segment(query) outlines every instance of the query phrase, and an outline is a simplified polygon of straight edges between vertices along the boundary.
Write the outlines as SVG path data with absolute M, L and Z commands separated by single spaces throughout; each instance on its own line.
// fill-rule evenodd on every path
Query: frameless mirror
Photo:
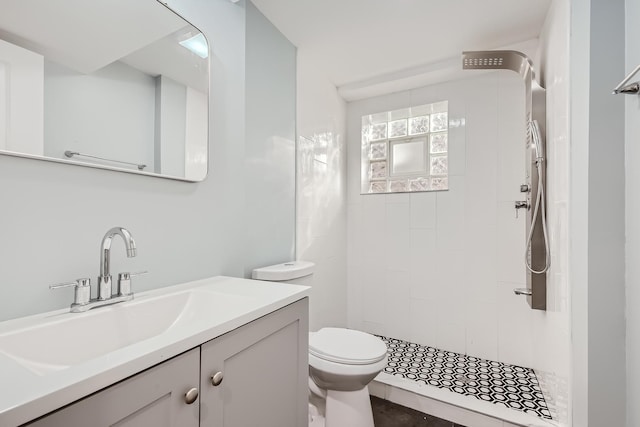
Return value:
M 209 48 L 202 33 L 164 5 L 154 0 L 0 0 L 0 153 L 191 181 L 202 181 L 207 173 L 208 147 L 208 116 Z

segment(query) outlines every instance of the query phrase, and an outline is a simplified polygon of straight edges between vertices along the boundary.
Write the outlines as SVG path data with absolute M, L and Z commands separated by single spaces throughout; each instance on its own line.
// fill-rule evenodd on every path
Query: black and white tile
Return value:
M 450 390 L 459 394 L 472 396 L 478 399 L 535 415 L 545 419 L 552 419 L 536 376 L 532 369 L 478 358 L 396 339 L 379 336 L 388 347 L 388 363 L 384 372 L 391 375 L 398 376 L 420 383 Z

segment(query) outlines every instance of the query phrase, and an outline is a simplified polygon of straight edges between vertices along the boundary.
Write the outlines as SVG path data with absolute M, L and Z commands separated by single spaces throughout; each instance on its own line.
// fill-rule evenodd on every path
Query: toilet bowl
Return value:
M 360 331 L 338 328 L 324 328 L 309 334 L 309 356 L 310 390 L 321 401 L 319 413 L 325 417 L 325 427 L 349 426 L 354 427 L 374 427 L 373 418 L 368 389 L 368 384 L 385 368 L 387 361 L 387 350 L 385 344 L 379 339 L 369 334 Z
M 310 392 L 309 419 L 309 427 L 374 427 L 368 385 L 384 368 L 387 362 L 387 347 L 379 338 L 364 332 L 341 328 L 323 328 L 318 331 L 309 333 L 309 388 Z M 252 270 L 252 279 L 307 285 L 312 285 L 313 263 L 302 261 L 296 261 Z

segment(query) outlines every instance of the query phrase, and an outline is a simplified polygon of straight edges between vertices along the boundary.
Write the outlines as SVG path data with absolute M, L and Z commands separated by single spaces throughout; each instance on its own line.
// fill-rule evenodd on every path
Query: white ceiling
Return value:
M 93 0 L 0 0 L 0 37 L 10 42 L 42 54 L 48 58 L 84 73 L 90 73 L 184 27 L 184 21 L 154 1 L 106 0 L 101 1 Z
M 438 68 L 438 64 L 446 64 L 459 59 L 463 50 L 482 50 L 502 48 L 538 37 L 551 0 L 301 0 L 252 0 L 258 9 L 295 45 L 308 55 L 312 55 L 336 86 L 357 86 L 363 82 L 380 80 L 396 74 L 404 77 L 408 70 L 419 70 Z
M 199 32 L 171 10 L 153 0 L 139 1 L 119 0 L 0 0 L 0 38 L 38 53 L 53 61 L 79 72 L 89 74 L 119 60 L 152 76 L 163 75 L 205 93 L 208 89 L 208 63 L 177 43 Z

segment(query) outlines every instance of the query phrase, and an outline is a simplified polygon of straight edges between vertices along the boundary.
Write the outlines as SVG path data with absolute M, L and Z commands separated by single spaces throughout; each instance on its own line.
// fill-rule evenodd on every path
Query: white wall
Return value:
M 310 329 L 315 330 L 327 326 L 346 326 L 347 321 L 346 226 L 346 159 L 345 132 L 346 104 L 338 94 L 335 86 L 327 80 L 320 64 L 305 50 L 299 50 L 297 60 L 297 136 L 297 175 L 296 258 L 314 262 L 316 266 L 310 303 Z
M 569 0 L 553 0 L 540 37 L 539 72 L 541 85 L 546 88 L 547 104 L 547 161 L 547 220 L 552 258 L 551 266 L 547 276 L 547 310 L 533 312 L 532 355 L 532 364 L 543 387 L 550 412 L 561 425 L 570 426 L 570 401 L 569 390 L 571 349 L 569 285 L 569 235 L 568 218 L 569 204 L 569 24 Z
M 525 161 L 524 84 L 517 74 L 507 70 L 479 75 L 470 72 L 466 79 L 354 102 L 348 104 L 349 177 L 348 190 L 348 222 L 349 326 L 375 333 L 418 342 L 454 351 L 525 366 L 532 365 L 533 312 L 524 298 L 513 295 L 513 288 L 525 287 L 525 268 L 523 263 L 525 240 L 524 215 L 515 218 L 514 201 L 522 198 L 518 188 L 525 178 Z M 434 102 L 449 100 L 449 156 L 450 190 L 445 192 L 380 195 L 360 195 L 360 123 L 363 115 Z
M 128 228 L 137 241 L 138 257 L 125 259 L 123 244 L 117 242 L 113 244 L 112 271 L 150 270 L 150 274 L 136 279 L 133 289 L 140 291 L 219 274 L 242 276 L 247 265 L 246 248 L 245 130 L 245 2 L 235 4 L 225 0 L 189 0 L 169 3 L 201 29 L 212 43 L 211 72 L 210 149 L 210 172 L 207 180 L 196 184 L 0 155 L 0 198 L 2 206 L 0 210 L 0 287 L 3 296 L 0 300 L 0 318 L 5 319 L 67 306 L 73 299 L 72 290 L 50 291 L 47 285 L 80 277 L 95 277 L 98 273 L 100 239 L 110 227 L 120 225 Z M 294 205 L 283 205 L 266 198 L 260 210 L 271 215 L 290 215 Z M 276 252 L 289 253 L 294 242 L 284 238 L 270 242 L 269 256 Z M 278 172 L 282 164 L 275 163 L 265 173 Z
M 640 199 L 637 189 L 640 184 L 640 169 L 637 165 L 640 160 L 640 104 L 637 96 L 625 96 L 625 127 L 626 215 L 626 343 L 627 351 L 626 355 L 627 427 L 640 426 L 640 406 L 636 403 L 640 401 L 640 262 Z M 626 24 L 626 52 L 625 71 L 629 72 L 640 64 L 640 29 L 637 24 L 640 19 L 640 3 L 633 0 L 627 0 L 625 4 Z
M 0 149 L 35 155 L 43 155 L 43 85 L 44 61 L 43 56 L 0 39 Z

